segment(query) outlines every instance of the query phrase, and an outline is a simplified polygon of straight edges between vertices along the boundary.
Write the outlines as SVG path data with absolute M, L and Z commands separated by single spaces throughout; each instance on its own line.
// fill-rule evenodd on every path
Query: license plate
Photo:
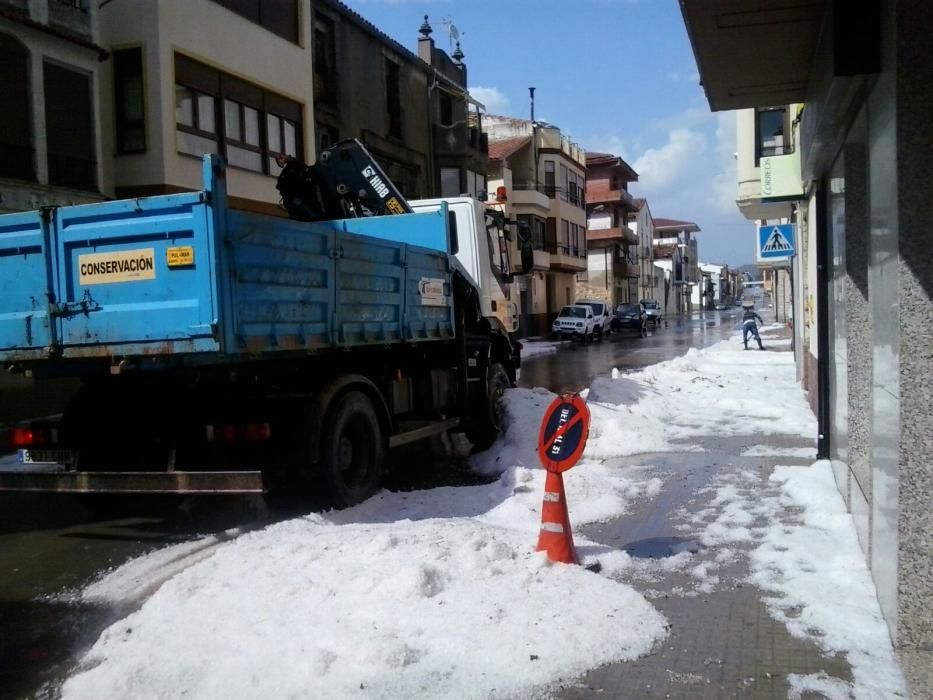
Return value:
M 75 462 L 75 456 L 74 452 L 70 450 L 50 449 L 20 449 L 18 452 L 18 461 L 22 464 L 59 464 L 68 465 Z

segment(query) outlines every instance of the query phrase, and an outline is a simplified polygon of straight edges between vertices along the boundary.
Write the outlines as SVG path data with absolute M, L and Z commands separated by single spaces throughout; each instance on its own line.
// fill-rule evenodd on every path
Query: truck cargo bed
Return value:
M 453 305 L 446 211 L 310 223 L 228 209 L 222 167 L 215 155 L 204 157 L 204 191 L 50 209 L 0 216 L 0 362 L 28 365 L 51 358 L 67 365 L 69 360 L 143 357 L 188 362 L 226 362 L 245 357 L 447 339 L 454 336 Z

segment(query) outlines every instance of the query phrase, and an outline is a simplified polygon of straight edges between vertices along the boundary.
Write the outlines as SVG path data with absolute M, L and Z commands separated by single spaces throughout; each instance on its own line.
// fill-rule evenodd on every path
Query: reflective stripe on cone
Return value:
M 571 564 L 580 564 L 573 541 L 562 476 L 559 472 L 548 471 L 546 476 L 545 493 L 542 505 L 542 517 L 537 550 L 546 552 L 549 559 L 556 562 Z

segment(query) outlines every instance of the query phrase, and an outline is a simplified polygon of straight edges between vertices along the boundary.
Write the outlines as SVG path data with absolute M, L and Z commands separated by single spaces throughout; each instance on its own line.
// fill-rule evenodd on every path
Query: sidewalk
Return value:
M 652 500 L 641 503 L 629 513 L 610 522 L 585 525 L 577 533 L 596 543 L 628 551 L 636 565 L 618 578 L 642 593 L 669 620 L 669 637 L 650 654 L 630 662 L 612 664 L 596 669 L 564 687 L 557 696 L 566 700 L 586 698 L 682 698 L 686 700 L 738 698 L 850 698 L 853 670 L 843 654 L 822 651 L 819 642 L 825 632 L 802 619 L 803 606 L 789 606 L 783 611 L 788 625 L 770 613 L 767 602 L 780 606 L 779 599 L 749 582 L 753 575 L 749 562 L 757 544 L 767 537 L 767 515 L 777 518 L 786 533 L 801 522 L 800 508 L 780 507 L 780 485 L 768 479 L 777 465 L 809 466 L 816 460 L 815 442 L 781 434 L 740 436 L 715 436 L 689 441 L 685 451 L 635 455 L 617 463 L 623 469 L 649 465 L 663 474 L 664 489 Z M 790 330 L 771 326 L 761 335 L 768 350 L 789 351 Z M 856 697 L 901 697 L 896 678 L 887 692 L 882 687 L 854 693 Z M 753 514 L 748 518 L 736 517 L 736 503 Z M 752 537 L 730 536 L 737 528 L 748 528 Z M 797 637 L 788 632 L 798 619 Z M 754 504 L 772 503 L 770 510 Z

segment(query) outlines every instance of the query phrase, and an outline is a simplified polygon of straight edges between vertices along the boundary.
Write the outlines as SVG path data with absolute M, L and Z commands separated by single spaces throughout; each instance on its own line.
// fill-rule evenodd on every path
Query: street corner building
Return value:
M 855 6 L 830 0 L 801 3 L 778 0 L 750 4 L 736 0 L 680 0 L 682 14 L 695 54 L 703 87 L 712 110 L 737 110 L 737 206 L 760 227 L 791 225 L 796 238 L 793 254 L 774 268 L 785 281 L 798 371 L 818 415 L 820 456 L 831 460 L 838 487 L 855 522 L 860 542 L 876 585 L 880 606 L 915 698 L 933 697 L 933 512 L 929 506 L 933 482 L 933 355 L 933 263 L 930 256 L 933 195 L 929 173 L 933 155 L 933 132 L 929 117 L 932 106 L 933 16 L 929 3 L 918 0 L 875 0 Z M 773 246 L 759 257 L 782 257 Z

